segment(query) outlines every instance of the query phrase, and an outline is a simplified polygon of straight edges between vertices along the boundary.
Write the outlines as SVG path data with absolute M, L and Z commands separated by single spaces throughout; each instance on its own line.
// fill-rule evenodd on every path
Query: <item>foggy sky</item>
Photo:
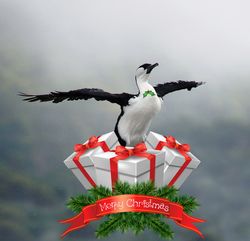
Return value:
M 206 86 L 190 92 L 176 93 L 168 97 L 168 109 L 177 115 L 176 110 L 184 111 L 180 106 L 184 103 L 191 113 L 204 111 L 200 118 L 211 118 L 211 111 L 215 117 L 223 113 L 223 117 L 248 121 L 249 117 L 247 103 L 249 89 L 250 69 L 250 37 L 249 24 L 250 20 L 249 9 L 250 5 L 248 1 L 202 1 L 198 0 L 182 1 L 137 1 L 122 1 L 108 0 L 104 1 L 62 0 L 50 0 L 36 1 L 30 0 L 16 1 L 0 0 L 1 38 L 12 48 L 22 47 L 27 57 L 39 61 L 42 75 L 37 74 L 37 79 L 27 80 L 29 84 L 26 92 L 44 93 L 53 90 L 65 90 L 86 87 L 97 87 L 113 92 L 137 92 L 134 77 L 135 68 L 146 62 L 159 62 L 160 66 L 152 73 L 151 81 L 154 85 L 159 82 L 171 81 L 181 79 L 188 80 L 207 81 Z

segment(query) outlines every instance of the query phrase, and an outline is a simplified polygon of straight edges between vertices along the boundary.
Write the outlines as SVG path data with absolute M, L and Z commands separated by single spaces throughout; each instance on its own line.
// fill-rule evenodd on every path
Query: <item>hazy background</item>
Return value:
M 69 217 L 73 214 L 65 208 L 65 203 L 70 196 L 83 192 L 81 185 L 69 170 L 64 166 L 63 161 L 72 151 L 74 144 L 83 141 L 91 135 L 98 135 L 113 130 L 120 107 L 104 102 L 82 101 L 57 104 L 45 103 L 24 103 L 17 95 L 18 91 L 37 94 L 57 90 L 67 90 L 85 87 L 97 87 L 113 92 L 137 92 L 134 78 L 135 68 L 146 62 L 159 62 L 160 66 L 153 71 L 150 81 L 155 84 L 179 79 L 205 81 L 206 85 L 191 91 L 181 91 L 165 97 L 161 113 L 153 122 L 151 130 L 164 134 L 171 134 L 180 141 L 191 145 L 193 153 L 203 161 L 181 188 L 181 192 L 197 196 L 201 205 L 195 216 L 207 219 L 206 223 L 199 225 L 207 240 L 216 241 L 250 240 L 249 202 L 250 166 L 250 105 L 249 100 L 250 82 L 250 6 L 249 1 L 238 0 L 204 1 L 197 0 L 181 1 L 168 0 L 156 1 L 130 1 L 39 0 L 0 0 L 0 154 L 0 233 L 1 241 L 56 241 L 66 226 L 58 224 L 57 220 Z M 64 240 L 95 240 L 94 233 L 96 223 L 89 226 L 68 236 Z M 149 231 L 139 236 L 114 234 L 107 240 L 158 240 L 157 236 Z M 176 232 L 175 240 L 199 240 L 196 234 L 178 227 L 170 221 Z

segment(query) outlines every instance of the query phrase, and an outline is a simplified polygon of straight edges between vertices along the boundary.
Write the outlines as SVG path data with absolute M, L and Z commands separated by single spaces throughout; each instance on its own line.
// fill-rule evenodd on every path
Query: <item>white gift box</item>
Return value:
M 85 152 L 79 159 L 80 163 L 84 168 L 88 174 L 93 180 L 96 184 L 96 173 L 92 159 L 92 155 L 104 152 L 102 148 L 99 146 L 98 147 L 89 149 L 85 151 Z M 93 187 L 92 186 L 87 179 L 83 174 L 78 168 L 73 160 L 74 156 L 78 153 L 74 152 L 65 160 L 64 161 L 65 165 L 69 168 L 84 187 L 85 189 L 89 189 Z M 103 135 L 98 138 L 98 142 L 100 142 L 105 141 L 105 142 L 109 148 L 110 149 L 112 149 L 119 145 L 117 137 L 115 133 L 114 132 L 110 132 Z M 85 144 L 89 141 L 87 141 L 83 144 Z
M 183 164 L 184 164 L 185 160 L 184 156 L 179 153 L 176 149 L 172 149 L 165 146 L 160 150 L 165 153 L 164 175 L 164 182 L 163 180 L 164 185 L 168 185 L 170 182 L 174 177 Z M 186 153 L 191 157 L 191 161 L 173 185 L 177 188 L 180 188 L 181 186 L 194 169 L 196 169 L 200 163 L 200 160 L 196 157 L 190 152 Z M 161 141 L 165 142 L 166 141 L 165 137 L 159 134 L 154 132 L 150 132 L 147 137 L 145 145 L 146 143 L 147 148 L 151 148 L 155 149 L 159 142 Z M 180 144 L 177 140 L 176 143 Z
M 150 161 L 146 157 L 130 156 L 127 159 L 118 161 L 118 180 L 132 184 L 148 181 L 150 180 Z M 112 184 L 110 166 L 110 158 L 117 156 L 115 152 L 106 152 L 101 154 L 96 154 L 92 156 L 92 159 L 96 168 L 97 185 L 101 185 L 107 187 L 111 189 L 112 188 Z M 164 158 L 165 154 L 162 152 L 150 149 L 152 150 L 147 150 L 147 153 L 154 154 L 156 158 L 155 167 L 155 186 L 160 187 L 163 185 Z M 129 147 L 126 148 L 129 149 Z

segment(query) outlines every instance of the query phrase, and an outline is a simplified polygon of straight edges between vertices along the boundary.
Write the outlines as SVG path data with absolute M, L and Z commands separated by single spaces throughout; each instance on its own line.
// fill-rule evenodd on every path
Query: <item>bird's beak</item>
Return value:
M 147 72 L 145 73 L 149 74 L 153 69 L 159 65 L 160 64 L 156 63 L 152 65 L 151 65 L 147 68 Z

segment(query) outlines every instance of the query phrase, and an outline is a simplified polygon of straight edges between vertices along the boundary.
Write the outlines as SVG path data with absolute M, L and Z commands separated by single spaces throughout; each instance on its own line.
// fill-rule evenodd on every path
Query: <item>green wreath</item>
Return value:
M 106 187 L 100 186 L 88 190 L 87 194 L 69 198 L 67 205 L 67 207 L 76 213 L 80 213 L 83 207 L 94 203 L 98 200 L 107 197 L 125 194 L 141 194 L 159 197 L 168 199 L 169 201 L 178 203 L 183 206 L 184 210 L 187 214 L 191 214 L 199 205 L 195 197 L 184 195 L 179 195 L 177 189 L 173 187 L 168 187 L 156 188 L 153 183 L 149 182 L 132 185 L 118 181 L 112 191 Z M 166 222 L 164 216 L 160 214 L 155 214 L 139 212 L 140 213 L 132 212 L 126 212 L 122 213 L 112 214 L 106 216 L 104 221 L 100 224 L 95 233 L 97 238 L 101 238 L 109 236 L 112 232 L 119 231 L 123 233 L 131 230 L 134 234 L 138 234 L 147 229 L 151 230 L 158 234 L 161 238 L 168 239 L 173 239 L 174 234 L 170 226 Z

